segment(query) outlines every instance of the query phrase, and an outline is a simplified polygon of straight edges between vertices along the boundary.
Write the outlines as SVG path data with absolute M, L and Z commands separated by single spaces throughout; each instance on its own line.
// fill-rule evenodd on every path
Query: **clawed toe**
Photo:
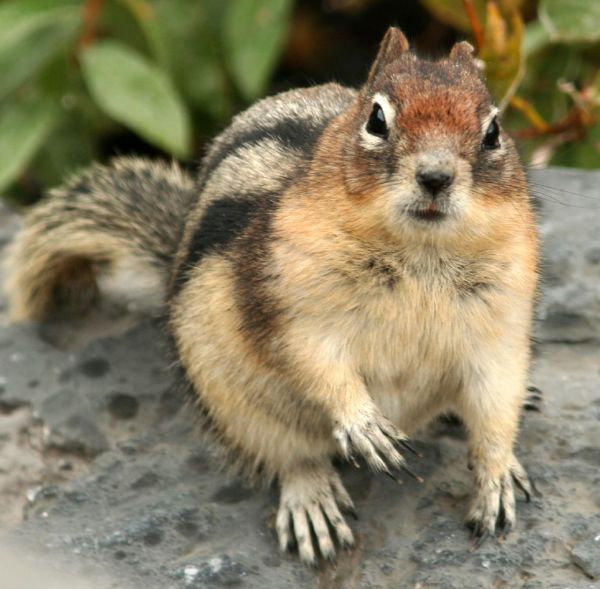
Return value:
M 490 532 L 487 530 L 482 530 L 477 527 L 477 532 L 473 531 L 471 535 L 471 547 L 470 549 L 472 552 L 477 550 L 483 546 L 491 536 Z
M 532 496 L 541 497 L 542 495 L 529 478 L 528 474 L 518 461 L 515 458 L 510 468 L 510 473 L 512 480 L 518 488 L 522 491 L 525 496 L 527 503 L 530 503 Z
M 525 470 L 513 456 L 508 473 L 497 483 L 489 482 L 480 484 L 478 492 L 474 499 L 466 525 L 471 529 L 472 533 L 471 537 L 473 541 L 471 549 L 476 550 L 482 546 L 488 538 L 493 537 L 503 540 L 507 537 L 513 528 L 516 520 L 515 486 L 523 492 L 528 503 L 536 489 L 531 483 Z
M 402 485 L 402 480 L 398 478 L 397 473 L 401 471 L 410 476 L 419 483 L 423 483 L 423 478 L 408 467 L 402 452 L 408 451 L 417 456 L 422 457 L 421 453 L 409 442 L 405 435 L 400 432 L 389 422 L 381 416 L 372 416 L 350 426 L 336 428 L 334 435 L 343 456 L 356 467 L 360 468 L 359 457 L 363 459 L 371 469 L 385 474 L 396 482 Z
M 530 386 L 526 389 L 528 393 L 523 404 L 523 408 L 528 411 L 541 412 L 542 410 L 544 398 L 543 393 L 541 390 L 534 386 Z
M 355 514 L 353 503 L 336 472 L 331 468 L 324 468 L 282 480 L 281 501 L 276 521 L 276 527 L 281 551 L 287 551 L 295 546 L 302 561 L 309 566 L 317 566 L 320 558 L 330 561 L 336 558 L 336 546 L 349 549 L 354 543 L 354 537 L 340 510 Z

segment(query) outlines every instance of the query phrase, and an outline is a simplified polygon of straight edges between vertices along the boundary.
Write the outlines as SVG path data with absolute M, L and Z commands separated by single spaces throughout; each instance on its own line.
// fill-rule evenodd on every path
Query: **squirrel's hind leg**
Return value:
M 342 511 L 354 512 L 353 503 L 337 472 L 328 461 L 316 464 L 312 464 L 280 477 L 281 495 L 276 525 L 280 547 L 283 552 L 296 543 L 301 561 L 314 566 L 317 562 L 317 554 L 328 560 L 334 559 L 336 552 L 335 545 L 336 541 L 342 549 L 354 545 L 353 533 L 345 520 Z

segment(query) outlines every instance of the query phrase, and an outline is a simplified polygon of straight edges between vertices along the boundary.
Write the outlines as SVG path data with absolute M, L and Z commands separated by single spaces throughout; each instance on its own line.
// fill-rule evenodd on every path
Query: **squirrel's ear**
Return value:
M 463 41 L 455 44 L 450 52 L 449 59 L 457 63 L 463 68 L 479 75 L 483 72 L 485 65 L 483 61 L 475 57 L 475 48 L 468 41 Z
M 401 55 L 409 50 L 409 42 L 399 28 L 394 27 L 390 27 L 387 31 L 382 41 L 377 55 L 369 73 L 368 79 L 368 83 L 372 82 L 387 64 L 398 59 Z
M 460 62 L 464 62 L 466 64 L 470 63 L 475 64 L 475 56 L 474 58 L 475 51 L 474 47 L 468 41 L 462 41 L 455 44 L 451 50 L 449 56 L 451 60 Z

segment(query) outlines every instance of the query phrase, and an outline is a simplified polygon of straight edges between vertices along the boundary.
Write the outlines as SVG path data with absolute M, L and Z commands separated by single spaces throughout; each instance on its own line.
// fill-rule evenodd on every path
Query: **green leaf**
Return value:
M 224 22 L 223 39 L 226 60 L 234 80 L 245 98 L 254 99 L 264 92 L 286 38 L 287 28 L 293 2 L 289 0 L 229 0 Z
M 157 59 L 155 54 L 148 51 L 148 40 L 137 18 L 136 14 L 132 12 L 128 4 L 122 1 L 111 0 L 104 2 L 99 22 L 99 29 L 102 33 L 101 38 L 120 42 L 128 47 L 145 55 L 151 56 L 152 60 L 162 67 L 161 61 Z
M 532 21 L 526 25 L 523 40 L 523 49 L 524 55 L 528 58 L 548 46 L 551 42 L 551 40 L 546 29 L 537 21 Z
M 38 31 L 47 26 L 66 23 L 66 22 L 80 19 L 81 3 L 76 0 L 13 0 L 6 2 L 0 3 L 0 48 L 13 43 Z
M 600 166 L 600 124 L 597 124 L 588 130 L 585 137 L 575 143 L 569 143 L 559 147 L 551 160 L 551 165 L 575 167 L 586 169 L 597 170 Z
M 422 0 L 422 2 L 430 13 L 440 21 L 449 25 L 466 33 L 471 32 L 471 27 L 469 19 L 464 7 L 463 0 Z M 475 10 L 482 24 L 485 19 L 485 0 L 474 0 Z
M 218 17 L 215 13 L 216 3 L 220 3 L 222 9 L 227 6 L 219 0 L 206 0 L 200 3 L 195 0 L 158 0 L 153 4 L 154 12 L 148 19 L 153 19 L 160 23 L 155 29 L 161 40 L 152 44 L 164 48 L 163 54 L 170 74 L 194 109 L 213 120 L 223 122 L 229 119 L 232 113 L 232 94 L 233 89 L 224 69 L 222 61 L 222 51 L 218 34 L 220 30 Z M 155 49 L 155 55 L 161 50 Z M 185 18 L 180 17 L 185 13 Z
M 3 47 L 0 51 L 0 70 L 2 74 L 0 78 L 0 100 L 37 74 L 72 38 L 78 27 L 76 23 L 72 21 L 60 25 L 48 26 L 7 47 Z
M 596 0 L 542 0 L 538 10 L 540 20 L 554 41 L 572 41 L 576 42 L 587 41 L 591 42 L 600 40 L 600 2 Z
M 142 56 L 120 43 L 105 41 L 96 44 L 84 52 L 81 59 L 84 80 L 93 98 L 100 108 L 110 117 L 128 127 L 150 142 L 178 156 L 186 156 L 190 152 L 191 132 L 188 114 L 183 103 L 165 72 Z
M 164 27 L 168 24 L 168 20 L 176 20 L 177 22 L 188 23 L 190 15 L 190 9 L 193 10 L 194 6 L 187 2 L 186 10 L 179 12 L 176 1 L 170 2 L 170 10 L 164 15 L 160 15 L 168 17 L 166 22 L 163 17 L 159 19 L 157 13 L 157 2 L 150 3 L 148 0 L 120 0 L 120 3 L 127 9 L 134 19 L 145 38 L 146 42 L 150 48 L 155 59 L 163 67 L 168 67 L 168 52 L 169 48 L 165 41 L 165 37 L 162 33 Z M 181 14 L 185 14 L 185 18 L 182 18 Z
M 80 25 L 80 7 L 71 2 L 46 2 L 27 0 L 0 4 L 0 73 L 0 100 L 25 82 L 29 80 L 69 42 L 74 38 Z
M 41 146 L 59 119 L 60 113 L 53 103 L 46 99 L 38 98 L 34 100 L 12 104 L 0 112 L 0 190 L 3 190 L 14 181 L 23 170 Z
M 68 115 L 61 118 L 60 124 L 55 127 L 36 155 L 30 168 L 35 181 L 40 186 L 54 186 L 60 184 L 66 175 L 73 173 L 86 166 L 97 156 L 92 141 L 92 136 L 84 118 L 75 110 L 71 110 Z

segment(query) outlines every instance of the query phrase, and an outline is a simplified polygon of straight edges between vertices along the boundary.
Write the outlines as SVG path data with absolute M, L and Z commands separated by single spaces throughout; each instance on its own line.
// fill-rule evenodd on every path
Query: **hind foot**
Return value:
M 526 497 L 528 503 L 531 499 L 534 489 L 525 470 L 514 456 L 507 471 L 499 480 L 481 479 L 477 482 L 477 490 L 467 518 L 467 525 L 472 531 L 473 549 L 479 548 L 487 539 L 496 535 L 504 538 L 514 526 L 516 518 L 515 497 L 514 486 L 518 487 Z
M 341 512 L 346 511 L 355 515 L 353 502 L 344 487 L 338 473 L 329 463 L 321 465 L 306 467 L 298 472 L 281 477 L 281 499 L 276 521 L 276 527 L 281 551 L 287 551 L 295 542 L 301 560 L 308 565 L 317 565 L 317 550 L 323 558 L 334 560 L 336 552 L 335 542 L 342 548 L 353 546 L 354 537 Z

